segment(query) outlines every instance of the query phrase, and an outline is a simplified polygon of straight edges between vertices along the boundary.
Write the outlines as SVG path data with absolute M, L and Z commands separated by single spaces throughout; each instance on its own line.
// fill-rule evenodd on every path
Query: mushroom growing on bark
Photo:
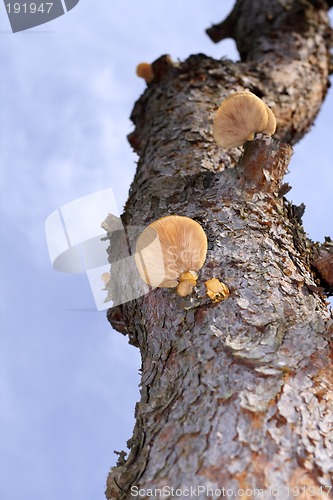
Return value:
M 101 276 L 101 280 L 103 281 L 104 285 L 105 285 L 110 282 L 111 276 L 109 272 L 104 272 Z
M 137 241 L 136 248 L 135 261 L 140 275 L 144 282 L 153 287 L 168 288 L 177 288 L 177 293 L 183 297 L 190 294 L 197 282 L 198 272 L 205 262 L 207 251 L 207 237 L 200 224 L 190 218 L 184 216 L 170 215 L 157 220 L 151 224 L 142 232 Z
M 245 142 L 253 140 L 255 133 L 261 132 L 267 135 L 271 135 L 275 132 L 276 126 L 275 116 L 268 106 L 258 97 L 250 92 L 237 92 L 228 96 L 221 104 L 214 118 L 213 131 L 213 135 L 216 142 L 221 146 L 228 149 L 240 146 Z
M 152 65 L 146 62 L 142 62 L 137 65 L 136 72 L 137 76 L 141 77 L 142 78 L 147 82 L 145 83 L 149 83 L 153 80 L 154 76 Z
M 207 294 L 210 299 L 215 303 L 220 302 L 223 300 L 228 298 L 230 294 L 229 288 L 223 283 L 216 278 L 212 278 L 212 279 L 206 281 L 205 284 L 207 290 Z

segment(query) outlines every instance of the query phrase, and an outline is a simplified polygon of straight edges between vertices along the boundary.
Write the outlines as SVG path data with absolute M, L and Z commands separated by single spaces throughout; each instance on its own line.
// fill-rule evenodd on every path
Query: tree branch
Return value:
M 245 51 L 245 46 L 249 49 L 248 52 L 251 53 L 251 45 L 255 46 L 258 39 L 262 36 L 269 36 L 269 31 L 274 31 L 281 30 L 285 32 L 292 28 L 303 34 L 309 28 L 307 14 L 309 7 L 321 11 L 326 11 L 333 5 L 332 0 L 301 0 L 297 3 L 292 0 L 285 0 L 278 2 L 273 2 L 267 6 L 259 2 L 248 0 L 238 0 L 230 13 L 225 20 L 207 29 L 206 32 L 213 42 L 217 43 L 226 38 L 233 38 L 236 42 L 243 60 L 247 59 L 247 51 Z M 295 25 L 295 12 L 300 16 Z M 254 38 L 250 39 L 248 36 L 250 29 Z M 248 17 L 243 17 L 246 11 Z M 243 23 L 245 18 L 247 19 L 246 24 Z M 273 32 L 271 38 L 275 38 Z M 258 29 L 253 30 L 254 26 Z
M 330 70 L 329 53 L 332 42 L 332 34 L 327 13 L 327 3 L 323 0 L 314 1 L 304 0 L 290 0 L 263 2 L 248 0 L 238 0 L 233 10 L 226 20 L 207 31 L 215 42 L 230 35 L 235 39 L 242 61 L 247 61 L 248 67 L 257 68 L 261 85 L 258 85 L 262 93 L 259 97 L 266 96 L 269 103 L 278 119 L 277 137 L 284 142 L 293 144 L 299 140 L 310 127 L 324 99 L 329 85 L 328 76 Z M 275 89 L 275 95 L 269 95 L 268 89 Z M 306 109 L 315 112 L 310 117 Z M 253 91 L 248 83 L 246 88 Z
M 238 0 L 233 9 L 226 19 L 220 23 L 212 26 L 206 30 L 207 35 L 209 36 L 214 43 L 217 43 L 224 39 L 229 38 L 234 38 L 236 34 L 236 25 L 238 16 L 240 12 L 242 6 L 243 0 Z

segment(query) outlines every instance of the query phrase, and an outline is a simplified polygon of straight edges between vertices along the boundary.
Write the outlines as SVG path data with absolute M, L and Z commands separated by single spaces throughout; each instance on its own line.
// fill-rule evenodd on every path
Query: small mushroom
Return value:
M 150 83 L 154 78 L 154 73 L 151 64 L 144 62 L 137 64 L 136 72 L 137 76 L 141 77 L 142 78 L 147 82 L 145 83 Z
M 107 285 L 108 281 L 109 282 L 111 278 L 111 276 L 109 272 L 104 272 L 101 276 L 101 280 L 103 281 L 104 285 Z
M 194 283 L 194 285 L 190 282 L 186 280 L 182 281 L 180 281 L 176 289 L 177 292 L 179 296 L 184 297 L 191 294 L 195 285 Z
M 215 303 L 219 302 L 228 298 L 230 294 L 229 288 L 223 283 L 216 278 L 212 278 L 212 279 L 205 281 L 205 285 L 207 289 L 207 294 L 212 300 Z
M 198 273 L 194 271 L 188 271 L 180 274 L 179 279 L 179 283 L 177 287 L 177 292 L 180 296 L 184 297 L 190 294 L 196 284 L 198 276 Z
M 207 237 L 200 224 L 190 218 L 183 216 L 171 215 L 159 219 L 152 223 L 142 232 L 137 241 L 136 248 L 135 261 L 140 275 L 144 282 L 154 287 L 169 288 L 177 288 L 177 292 L 180 296 L 184 297 L 190 294 L 197 282 L 198 272 L 205 262 L 207 251 Z
M 230 95 L 223 101 L 216 114 L 214 119 L 213 130 L 213 135 L 216 142 L 221 146 L 227 149 L 240 146 L 247 141 L 253 140 L 255 133 L 260 132 L 271 135 L 275 132 L 276 122 L 274 114 L 262 100 L 253 93 L 241 91 Z

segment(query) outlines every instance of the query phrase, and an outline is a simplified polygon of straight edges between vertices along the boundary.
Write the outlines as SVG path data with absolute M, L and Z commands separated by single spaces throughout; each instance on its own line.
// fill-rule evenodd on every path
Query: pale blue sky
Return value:
M 55 209 L 79 197 L 110 187 L 114 189 L 120 209 L 125 202 L 137 159 L 127 142 L 126 136 L 132 129 L 129 118 L 134 103 L 144 89 L 144 82 L 135 76 L 136 63 L 144 60 L 151 61 L 166 53 L 179 60 L 199 51 L 217 58 L 225 55 L 237 60 L 234 42 L 228 41 L 214 45 L 204 33 L 205 28 L 225 17 L 234 1 L 199 0 L 126 2 L 101 0 L 96 4 L 82 0 L 73 10 L 49 24 L 21 33 L 11 34 L 3 3 L 0 7 L 1 112 L 0 157 L 1 161 L 2 259 L 0 381 L 0 499 L 8 500 L 103 500 L 107 472 L 116 460 L 113 450 L 123 450 L 132 433 L 134 405 L 138 398 L 139 369 L 140 363 L 138 354 L 119 333 L 112 332 L 105 318 L 105 312 L 96 311 L 86 276 L 56 273 L 50 265 L 44 233 L 44 220 Z M 333 186 L 333 174 L 331 150 L 333 97 L 330 93 L 312 131 L 295 149 L 288 178 L 293 187 L 288 197 L 296 203 L 305 202 L 307 207 L 304 219 L 305 229 L 314 240 L 321 240 L 326 235 L 333 235 L 331 202 Z

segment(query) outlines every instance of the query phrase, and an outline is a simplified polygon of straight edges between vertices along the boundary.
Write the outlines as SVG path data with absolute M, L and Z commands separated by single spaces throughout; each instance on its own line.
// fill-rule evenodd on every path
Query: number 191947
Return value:
M 22 14 L 27 14 L 44 13 L 49 14 L 52 8 L 53 4 L 54 3 L 49 3 L 43 2 L 38 4 L 36 3 L 32 3 L 28 2 L 21 4 L 17 3 L 10 3 L 6 4 L 6 9 L 7 7 L 8 14 L 14 13 L 17 14 L 21 13 Z

